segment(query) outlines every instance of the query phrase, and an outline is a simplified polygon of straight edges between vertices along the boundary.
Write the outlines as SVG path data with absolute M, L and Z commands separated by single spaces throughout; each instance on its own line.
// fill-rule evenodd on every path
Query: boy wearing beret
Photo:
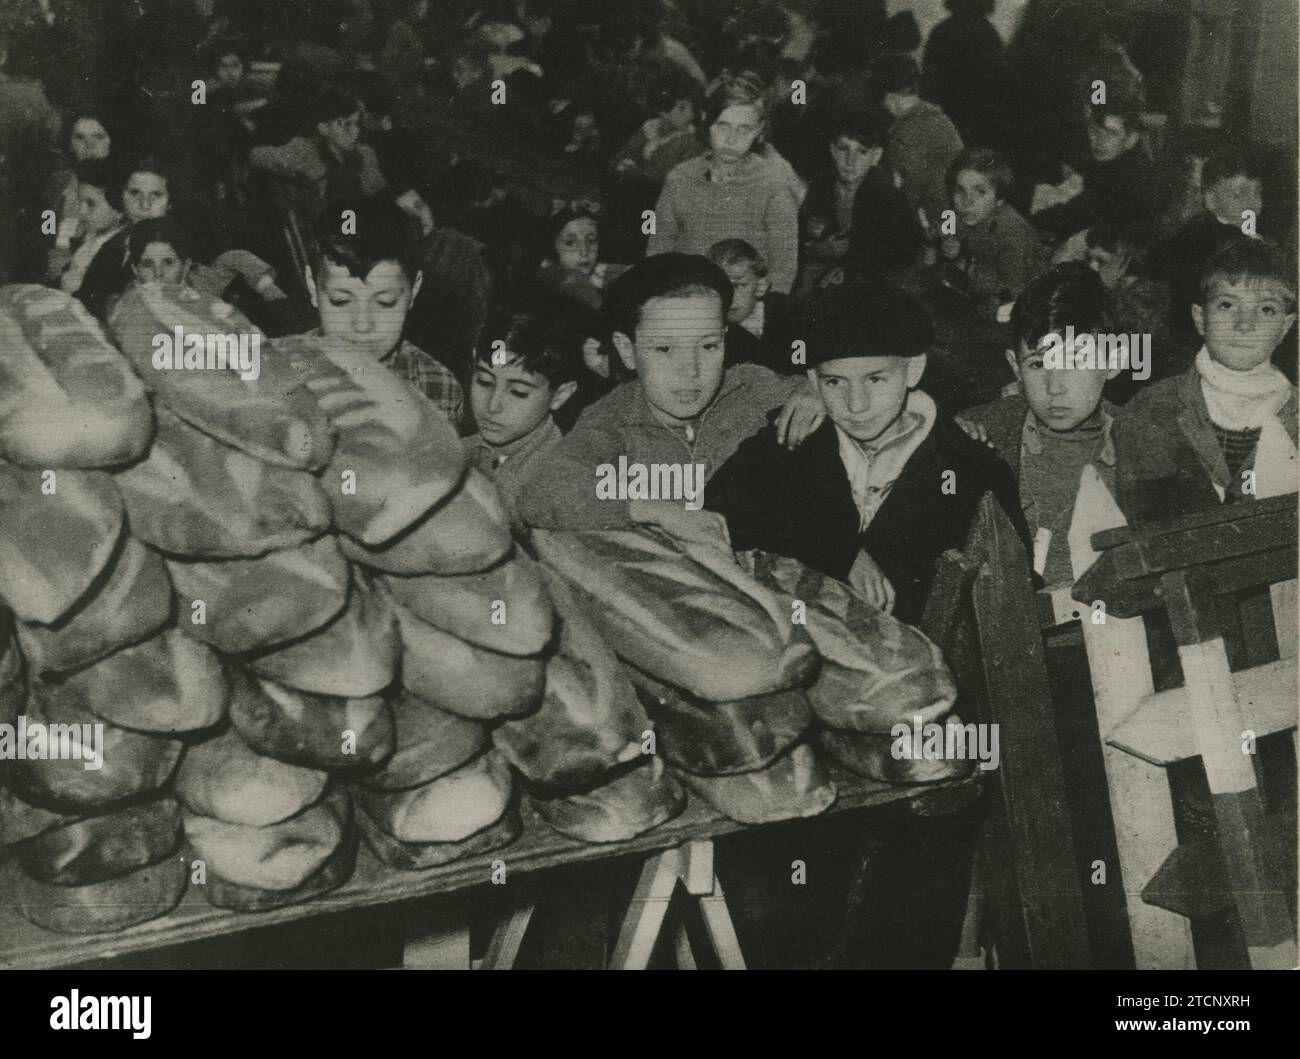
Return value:
M 920 620 L 939 558 L 947 548 L 963 550 L 981 498 L 990 490 L 1023 533 L 1014 483 L 1008 466 L 937 412 L 934 401 L 919 388 L 933 334 L 925 309 L 904 291 L 882 281 L 866 279 L 819 292 L 811 303 L 806 334 L 809 375 L 828 417 L 799 448 L 789 452 L 768 428 L 748 439 L 710 481 L 704 504 L 725 518 L 735 550 L 759 549 L 794 558 L 827 575 L 852 585 L 870 600 L 910 624 Z

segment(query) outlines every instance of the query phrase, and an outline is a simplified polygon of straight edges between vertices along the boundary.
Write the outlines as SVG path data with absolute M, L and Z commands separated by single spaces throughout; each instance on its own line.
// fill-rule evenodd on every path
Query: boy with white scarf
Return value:
M 1262 240 L 1242 237 L 1223 246 L 1208 261 L 1202 278 L 1200 304 L 1192 306 L 1193 321 L 1205 341 L 1189 371 L 1155 384 L 1135 396 L 1116 419 L 1117 501 L 1129 523 L 1164 518 L 1233 502 L 1297 491 L 1297 407 L 1295 386 L 1270 362 L 1274 351 L 1296 321 L 1296 286 L 1293 265 L 1279 249 Z

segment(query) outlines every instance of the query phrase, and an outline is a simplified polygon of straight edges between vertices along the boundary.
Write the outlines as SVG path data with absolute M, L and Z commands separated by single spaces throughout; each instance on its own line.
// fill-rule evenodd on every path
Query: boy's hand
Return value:
M 849 574 L 849 585 L 870 603 L 886 613 L 891 613 L 894 605 L 895 595 L 893 587 L 875 562 L 866 551 L 860 551 Z
M 806 382 L 787 399 L 776 422 L 777 440 L 789 449 L 796 448 L 819 427 L 825 418 L 825 410 L 820 399 L 814 391 L 811 383 Z
M 954 421 L 958 427 L 974 440 L 993 448 L 993 444 L 989 439 L 987 429 L 983 424 L 974 422 L 962 416 L 954 416 Z
M 725 518 L 716 512 L 705 510 L 688 510 L 680 503 L 672 501 L 632 500 L 629 504 L 629 513 L 633 521 L 642 524 L 658 526 L 677 540 L 719 548 L 731 554 L 731 542 Z

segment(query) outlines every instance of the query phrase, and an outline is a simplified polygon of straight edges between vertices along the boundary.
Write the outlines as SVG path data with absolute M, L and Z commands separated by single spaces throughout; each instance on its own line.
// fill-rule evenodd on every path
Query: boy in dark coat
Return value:
M 829 417 L 796 451 L 784 450 L 769 428 L 746 441 L 708 484 L 704 506 L 725 516 L 735 550 L 760 549 L 798 559 L 806 565 L 849 584 L 903 621 L 915 623 L 921 618 L 938 560 L 946 549 L 964 549 L 979 502 L 990 490 L 1024 535 L 1015 483 L 1007 466 L 938 412 L 932 399 L 918 388 L 934 333 L 924 308 L 906 293 L 881 281 L 865 279 L 820 292 L 812 301 L 806 335 L 809 374 Z

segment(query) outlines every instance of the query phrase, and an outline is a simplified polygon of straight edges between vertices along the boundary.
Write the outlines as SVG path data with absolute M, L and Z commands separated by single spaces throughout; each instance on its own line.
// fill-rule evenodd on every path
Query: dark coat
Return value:
M 987 447 L 973 441 L 942 415 L 908 461 L 868 528 L 859 532 L 860 519 L 839 453 L 836 429 L 829 419 L 793 453 L 780 445 L 770 427 L 747 440 L 707 484 L 704 505 L 726 517 L 734 549 L 759 549 L 790 557 L 831 577 L 845 582 L 860 550 L 868 551 L 895 589 L 895 616 L 908 623 L 920 621 L 939 557 L 948 549 L 964 550 L 981 499 L 990 490 L 1028 543 L 1012 473 Z M 942 490 L 945 470 L 955 471 L 955 493 L 945 494 Z
M 791 363 L 792 323 L 791 299 L 786 295 L 771 291 L 763 298 L 764 310 L 764 335 L 759 338 L 737 324 L 728 324 L 725 335 L 725 367 L 743 363 L 755 363 L 783 375 L 800 374 L 806 369 Z

